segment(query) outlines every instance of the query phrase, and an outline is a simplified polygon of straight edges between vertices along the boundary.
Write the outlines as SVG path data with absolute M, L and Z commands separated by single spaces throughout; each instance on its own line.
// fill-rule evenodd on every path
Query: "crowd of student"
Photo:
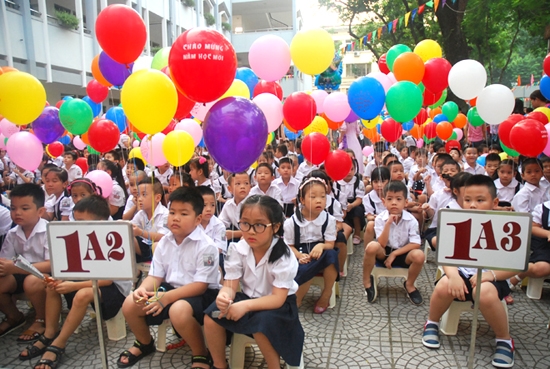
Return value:
M 514 349 L 501 300 L 510 297 L 511 286 L 519 284 L 524 277 L 550 276 L 550 219 L 550 158 L 501 159 L 499 146 L 468 146 L 445 152 L 445 147 L 434 142 L 419 150 L 409 139 L 401 139 L 393 146 L 379 141 L 363 169 L 352 150 L 347 150 L 354 163 L 346 178 L 333 182 L 321 166 L 313 165 L 302 157 L 299 143 L 281 141 L 274 150 L 269 144 L 255 168 L 241 173 L 227 173 L 206 155 L 197 155 L 184 167 L 173 168 L 168 164 L 152 169 L 137 158 L 127 159 L 127 148 L 118 149 L 100 156 L 69 150 L 50 163 L 47 156 L 36 174 L 15 166 L 0 152 L 7 194 L 0 205 L 0 234 L 4 238 L 0 251 L 0 311 L 6 316 L 0 325 L 0 337 L 24 325 L 26 317 L 19 311 L 12 296 L 25 293 L 36 311 L 36 320 L 17 340 L 30 343 L 18 356 L 22 361 L 40 357 L 34 369 L 57 368 L 70 338 L 93 300 L 91 282 L 43 281 L 16 268 L 11 258 L 21 254 L 43 273 L 50 273 L 49 251 L 45 228 L 48 221 L 71 220 L 127 220 L 132 223 L 137 262 L 152 262 L 148 276 L 135 281 L 100 281 L 103 319 L 113 318 L 121 308 L 127 323 L 136 338 L 133 346 L 121 353 L 117 365 L 121 368 L 129 367 L 156 350 L 149 328 L 169 318 L 176 332 L 191 347 L 193 368 L 228 368 L 224 350 L 232 332 L 253 335 L 270 368 L 278 368 L 280 356 L 291 365 L 299 365 L 305 336 L 297 313 L 315 275 L 322 275 L 325 283 L 313 312 L 319 315 L 327 310 L 334 283 L 343 277 L 348 238 L 356 245 L 364 241 L 363 284 L 369 304 L 377 298 L 371 273 L 374 267 L 408 267 L 404 288 L 412 304 L 422 304 L 423 297 L 414 285 L 426 258 L 420 247 L 424 240 L 436 248 L 437 211 L 444 208 L 486 210 L 498 209 L 533 213 L 533 242 L 529 270 L 519 274 L 484 270 L 481 286 L 475 286 L 474 269 L 446 267 L 431 297 L 429 314 L 421 342 L 430 349 L 440 347 L 438 321 L 454 299 L 471 300 L 476 287 L 481 287 L 480 310 L 496 335 L 496 349 L 492 364 L 503 369 L 514 365 Z M 87 156 L 89 169 L 106 171 L 112 178 L 112 194 L 106 199 L 101 196 L 102 189 L 85 177 L 75 162 L 79 155 Z M 70 311 L 62 327 L 58 324 L 63 294 Z M 478 163 L 478 157 L 486 153 L 484 167 Z

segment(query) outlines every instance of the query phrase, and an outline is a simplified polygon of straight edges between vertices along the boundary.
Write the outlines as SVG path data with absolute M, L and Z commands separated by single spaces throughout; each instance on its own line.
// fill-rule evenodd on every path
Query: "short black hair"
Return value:
M 183 169 L 179 168 L 178 170 L 177 168 L 169 178 L 170 179 L 173 177 L 178 178 L 180 181 L 181 186 L 194 187 L 196 187 L 194 182 L 190 175 L 183 170 Z
M 454 193 L 454 189 L 459 189 L 465 186 L 466 181 L 472 176 L 472 174 L 468 172 L 460 172 L 453 177 L 450 183 L 450 188 L 452 193 L 452 197 L 456 199 L 456 195 Z
M 390 192 L 399 193 L 401 192 L 405 198 L 406 200 L 408 196 L 408 190 L 406 186 L 403 182 L 399 181 L 391 181 L 387 184 L 386 184 L 383 190 L 383 196 L 386 197 L 387 193 Z
M 121 157 L 120 153 L 119 152 L 115 150 L 112 150 L 108 152 L 105 154 L 110 154 L 112 155 L 114 160 L 116 161 L 120 161 Z
M 169 198 L 170 204 L 176 202 L 183 203 L 187 203 L 191 205 L 196 216 L 202 214 L 204 207 L 204 201 L 202 196 L 196 188 L 183 187 L 179 187 L 170 194 Z
M 428 151 L 426 149 L 422 148 L 421 148 L 417 150 L 417 156 L 424 156 L 428 157 Z
M 533 164 L 538 165 L 542 170 L 542 165 L 541 161 L 537 158 L 526 158 L 522 161 L 521 166 L 521 173 L 523 174 L 525 169 L 527 165 L 531 165 Z
M 380 142 L 375 143 L 374 146 L 374 152 L 379 153 L 383 153 L 385 150 L 385 146 L 384 142 L 378 141 Z
M 398 160 L 394 161 L 393 161 L 388 164 L 387 167 L 390 171 L 391 173 L 391 168 L 394 166 L 399 166 L 397 165 L 404 167 L 402 163 Z
M 515 172 L 517 172 L 517 167 L 518 167 L 516 163 L 511 159 L 504 159 L 506 160 L 502 160 L 499 165 L 499 169 L 503 166 L 508 165 L 512 167 L 512 171 Z
M 32 183 L 24 183 L 14 187 L 10 194 L 10 198 L 19 197 L 19 198 L 28 196 L 32 198 L 34 204 L 39 208 L 44 207 L 45 201 L 45 193 L 43 189 L 39 185 Z
M 389 181 L 391 177 L 390 170 L 386 167 L 376 167 L 372 172 L 370 177 L 371 181 L 371 182 L 376 181 Z
M 440 150 L 443 146 L 443 145 L 437 142 L 436 141 L 433 145 L 433 149 L 435 153 L 436 152 Z
M 485 160 L 486 164 L 488 161 L 498 161 L 500 164 L 501 160 L 501 156 L 500 158 L 499 154 L 493 153 L 491 153 L 486 156 Z
M 540 157 L 540 160 L 542 164 L 544 164 L 550 162 L 550 157 L 543 155 L 545 156 Z
M 391 154 L 386 155 L 382 161 L 382 164 L 385 166 L 389 165 L 388 164 L 389 159 L 395 159 L 395 161 L 399 161 L 398 157 L 394 154 L 390 153 Z
M 460 167 L 459 163 L 452 159 L 448 160 L 447 158 L 440 166 L 441 170 L 443 169 L 443 166 L 448 165 L 452 165 L 456 167 L 459 173 L 461 171 L 461 167 Z
M 63 155 L 63 156 L 67 156 L 70 155 L 74 161 L 76 161 L 78 157 L 77 153 L 73 151 L 65 151 Z
M 261 163 L 257 166 L 256 170 L 256 174 L 257 174 L 259 169 L 263 167 L 268 169 L 273 177 L 274 173 L 274 171 L 272 166 L 270 164 L 266 163 Z
M 79 212 L 91 214 L 95 219 L 100 220 L 108 220 L 110 216 L 110 208 L 109 204 L 107 200 L 101 196 L 96 194 L 92 194 L 91 196 L 88 196 L 80 200 L 73 208 L 73 212 Z
M 276 151 L 277 150 L 282 154 L 284 155 L 282 156 L 287 156 L 288 154 L 288 149 L 286 145 L 284 144 L 282 144 L 278 146 L 277 147 Z
M 473 175 L 466 180 L 464 186 L 464 187 L 477 186 L 482 186 L 487 187 L 492 199 L 498 198 L 497 197 L 497 190 L 495 185 L 493 179 L 485 175 L 479 174 L 477 175 Z
M 536 99 L 540 100 L 544 102 L 546 102 L 549 100 L 541 93 L 540 89 L 538 89 L 534 91 L 530 94 L 530 100 Z
M 155 195 L 159 194 L 163 196 L 164 196 L 164 188 L 161 182 L 156 178 L 153 177 L 149 178 L 149 177 L 142 180 L 138 183 L 138 187 L 140 185 L 152 185 L 153 187 L 153 192 Z
M 145 167 L 145 165 L 142 159 L 135 157 L 131 158 L 127 161 L 127 164 L 131 164 L 134 165 L 136 170 L 141 170 L 143 171 Z
M 44 176 L 43 174 L 45 170 L 51 170 L 53 168 L 58 168 L 58 166 L 52 163 L 47 163 L 42 167 L 41 172 L 43 178 Z
M 202 195 L 200 196 L 210 195 L 215 197 L 215 193 L 210 186 L 202 186 L 202 185 L 196 187 L 197 191 Z
M 289 164 L 292 168 L 293 164 L 292 159 L 290 158 L 285 156 L 285 157 L 279 159 L 279 167 L 283 164 Z
M 52 167 L 47 174 L 54 173 L 55 173 L 58 179 L 63 183 L 68 182 L 68 173 L 65 169 L 57 167 Z
M 236 173 L 231 173 L 229 177 L 228 178 L 228 184 L 231 185 L 234 179 L 237 175 L 246 175 L 248 178 L 250 183 L 250 177 L 248 173 L 246 172 L 238 172 Z

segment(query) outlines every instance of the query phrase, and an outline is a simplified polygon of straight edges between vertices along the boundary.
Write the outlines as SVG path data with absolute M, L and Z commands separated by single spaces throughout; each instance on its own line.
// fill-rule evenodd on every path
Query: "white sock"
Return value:
M 500 342 L 504 342 L 508 344 L 511 347 L 513 347 L 513 343 L 512 339 L 497 339 L 499 338 L 495 339 L 496 344 L 497 343 Z
M 428 319 L 426 323 L 426 325 L 429 324 L 435 324 L 438 328 L 439 326 L 439 322 L 432 321 Z

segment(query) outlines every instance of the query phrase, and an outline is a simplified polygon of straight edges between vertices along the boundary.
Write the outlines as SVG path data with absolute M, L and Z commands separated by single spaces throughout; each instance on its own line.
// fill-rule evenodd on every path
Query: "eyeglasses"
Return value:
M 246 222 L 237 222 L 238 226 L 241 231 L 246 232 L 250 231 L 250 229 L 253 229 L 255 233 L 261 234 L 265 231 L 267 227 L 272 226 L 272 224 L 259 224 L 261 223 L 255 224 L 250 224 Z

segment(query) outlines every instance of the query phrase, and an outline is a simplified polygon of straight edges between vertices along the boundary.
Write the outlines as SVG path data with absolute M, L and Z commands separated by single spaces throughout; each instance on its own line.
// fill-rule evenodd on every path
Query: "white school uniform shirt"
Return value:
M 315 165 L 308 165 L 305 160 L 299 165 L 295 177 L 298 182 L 301 183 L 304 177 L 305 177 L 310 174 L 313 170 L 315 170 L 319 169 L 319 166 Z
M 145 211 L 143 210 L 138 211 L 132 219 L 131 223 L 138 226 L 138 227 L 147 232 L 161 233 L 161 234 L 165 235 L 170 232 L 167 227 L 168 217 L 169 212 L 167 208 L 160 203 L 158 203 L 153 214 L 152 219 L 149 219 Z M 145 244 L 150 245 L 153 243 L 151 239 L 141 237 Z
M 452 193 L 449 189 L 445 188 L 433 193 L 429 200 L 429 204 L 430 208 L 434 210 L 434 214 L 429 228 L 433 228 L 437 227 L 438 215 L 438 210 L 445 208 L 451 202 L 452 198 Z
M 354 175 L 348 183 L 344 180 L 337 181 L 341 192 L 346 194 L 346 198 L 349 200 L 354 200 L 357 198 L 363 198 L 365 195 L 365 189 L 363 181 L 360 180 Z M 354 192 L 354 186 L 356 181 L 359 181 L 357 189 Z
M 460 205 L 457 203 L 456 199 L 453 198 L 446 207 L 446 208 L 451 209 L 462 209 Z
M 464 166 L 463 171 L 469 173 L 473 175 L 479 174 L 483 174 L 485 173 L 485 169 L 480 164 L 476 162 L 475 167 L 470 166 L 467 162 L 464 162 Z
M 344 220 L 344 214 L 340 202 L 334 198 L 331 194 L 327 194 L 326 197 L 326 205 L 325 209 L 328 213 L 328 211 L 332 204 L 332 213 L 331 215 L 339 222 L 343 222 Z
M 432 176 L 431 183 L 432 188 L 433 192 L 434 193 L 446 187 L 444 180 L 435 174 L 435 171 Z
M 210 221 L 205 229 L 202 225 L 199 225 L 204 231 L 214 242 L 219 250 L 221 250 L 224 254 L 227 250 L 226 229 L 224 223 L 218 218 L 214 215 L 210 220 Z
M 550 216 L 548 222 L 549 224 L 545 225 L 541 223 L 543 223 L 542 219 L 543 209 L 543 205 L 548 208 L 550 209 L 550 201 L 546 201 L 546 202 L 537 205 L 534 209 L 532 213 L 533 219 L 532 217 L 532 222 L 540 225 L 543 227 L 548 226 L 550 225 Z
M 210 179 L 206 179 L 205 181 L 200 184 L 197 182 L 199 181 L 195 181 L 195 186 L 201 186 L 210 187 L 214 192 L 215 193 L 219 193 L 221 189 L 219 188 L 218 187 L 217 192 Z
M 269 196 L 276 200 L 282 205 L 283 205 L 283 199 L 281 191 L 278 186 L 272 183 L 271 184 L 267 191 L 265 192 L 264 192 L 260 189 L 259 185 L 254 186 L 249 192 L 249 196 L 256 195 L 264 195 Z
M 300 221 L 295 214 L 290 218 L 285 220 L 284 227 L 284 240 L 289 245 L 293 245 L 298 249 L 298 245 L 294 245 L 295 242 L 294 225 L 294 221 L 300 227 L 300 244 L 309 243 L 322 241 L 323 239 L 328 242 L 336 240 L 336 219 L 325 211 L 322 211 L 317 218 L 311 221 L 306 220 Z M 322 227 L 327 219 L 328 216 L 328 222 L 324 236 L 322 233 Z
M 373 190 L 367 194 L 363 198 L 363 203 L 365 210 L 365 217 L 369 214 L 376 215 L 380 214 L 386 210 L 386 208 L 383 203 L 382 199 L 379 197 L 377 192 Z M 372 205 L 374 202 L 374 208 Z
M 419 170 L 419 168 L 418 164 L 414 164 L 411 168 L 409 172 L 408 179 L 408 185 L 411 186 L 414 182 L 414 177 Z M 428 175 L 428 174 L 432 176 L 432 177 L 437 176 L 435 172 L 432 168 L 426 166 L 422 168 L 426 168 L 427 170 L 421 177 L 423 178 Z
M 540 187 L 546 192 L 550 186 L 550 182 L 543 176 L 540 181 L 539 183 L 539 187 Z
M 515 212 L 526 212 L 531 213 L 537 205 L 543 202 L 544 191 L 539 187 L 538 187 L 526 182 L 519 192 L 515 194 L 515 195 L 511 203 L 514 208 Z
M 9 176 L 14 182 L 15 180 L 17 185 L 25 183 L 23 179 L 18 175 L 14 172 L 12 172 Z M 32 179 L 30 183 L 34 183 L 34 180 L 35 176 L 33 172 L 26 170 L 22 173 L 22 175 L 23 177 Z
M 208 288 L 213 289 L 218 289 L 221 276 L 218 266 L 219 262 L 218 250 L 213 240 L 207 236 L 201 227 L 196 227 L 195 230 L 184 239 L 181 244 L 177 244 L 173 234 L 170 232 L 160 240 L 154 252 L 149 275 L 161 278 L 166 282 L 176 288 L 187 285 L 194 282 L 208 283 Z
M 73 180 L 84 177 L 83 176 L 82 170 L 78 165 L 74 164 L 73 164 L 70 169 L 67 169 L 64 165 L 64 169 L 67 171 L 68 175 L 68 181 L 70 184 Z
M 511 203 L 516 193 L 516 186 L 517 188 L 519 182 L 514 178 L 513 178 L 511 182 L 506 186 L 505 186 L 501 183 L 500 179 L 496 179 L 494 182 L 497 189 L 497 196 L 500 202 L 501 201 L 509 202 Z
M 365 167 L 364 172 L 364 176 L 370 178 L 373 170 L 376 168 L 383 165 L 379 164 L 376 164 L 375 160 L 373 159 L 368 162 L 368 163 Z
M 158 179 L 164 187 L 169 185 L 169 179 L 173 172 L 172 168 L 168 168 L 165 172 L 161 174 L 158 169 L 155 169 L 154 172 L 154 178 Z
M 415 163 L 415 161 L 413 158 L 409 157 L 406 158 L 401 161 L 402 157 L 400 156 L 399 155 L 402 166 L 403 164 L 405 174 L 408 175 L 412 167 Z
M 10 211 L 9 209 L 3 206 L 0 206 L 0 236 L 2 236 L 8 233 L 8 232 L 11 228 L 12 222 Z
M 133 208 L 136 204 L 134 196 L 131 194 L 130 194 L 127 199 L 123 214 L 125 214 L 129 212 L 131 208 Z
M 229 191 L 228 187 L 228 183 L 224 176 L 219 176 L 217 180 L 216 179 L 217 185 L 218 187 L 219 185 L 219 193 L 223 195 L 221 196 L 225 199 L 229 199 L 233 197 L 232 193 Z
M 294 177 L 290 177 L 288 184 L 284 184 L 284 183 L 282 178 L 278 178 L 273 181 L 272 184 L 278 187 L 281 192 L 282 200 L 284 204 L 289 204 L 293 203 L 293 199 L 297 197 L 299 187 L 299 183 Z
M 114 181 L 113 179 L 113 186 L 112 191 L 109 197 L 109 204 L 115 206 L 120 207 L 125 206 L 126 202 L 126 200 L 123 189 L 122 188 L 115 179 Z
M 275 165 L 275 162 L 276 160 L 277 164 L 279 159 L 275 158 L 275 160 L 272 164 L 272 168 L 275 178 L 279 178 L 280 176 L 280 175 L 278 171 L 278 167 L 276 163 Z
M 23 230 L 19 225 L 9 230 L 0 251 L 0 258 L 11 259 L 19 255 L 21 255 L 31 263 L 35 263 L 49 260 L 50 258 L 47 234 L 47 227 L 48 222 L 44 219 L 40 219 L 33 229 L 28 239 L 27 239 Z
M 227 230 L 232 226 L 237 227 L 237 223 L 239 222 L 240 218 L 240 211 L 242 204 L 245 201 L 243 200 L 237 205 L 235 202 L 234 198 L 227 200 L 220 214 L 219 218 L 224 224 Z
M 274 262 L 269 264 L 269 258 L 273 250 L 274 245 L 279 241 L 279 237 L 274 237 L 270 247 L 260 261 L 256 263 L 254 255 L 251 248 L 245 240 L 241 240 L 237 243 L 230 243 L 228 251 L 224 263 L 226 274 L 224 278 L 227 280 L 241 280 L 242 292 L 252 298 L 258 298 L 263 296 L 267 296 L 272 294 L 273 287 L 288 289 L 287 295 L 295 294 L 298 288 L 298 284 L 294 280 L 298 270 L 298 261 L 292 252 L 288 255 L 284 255 Z
M 69 217 L 72 212 L 74 205 L 71 197 L 64 194 L 66 193 L 62 193 L 57 199 L 54 194 L 50 195 L 45 202 L 45 208 L 47 213 L 54 213 L 54 217 L 57 217 L 58 213 L 56 210 L 59 210 L 61 217 L 65 216 Z
M 418 221 L 408 211 L 403 211 L 402 216 L 398 224 L 394 222 L 391 224 L 389 234 L 387 245 L 393 249 L 401 248 L 410 243 L 421 244 L 421 239 L 419 233 Z M 378 215 L 375 221 L 375 234 L 379 236 L 382 234 L 386 223 L 389 217 L 389 213 L 387 210 Z

